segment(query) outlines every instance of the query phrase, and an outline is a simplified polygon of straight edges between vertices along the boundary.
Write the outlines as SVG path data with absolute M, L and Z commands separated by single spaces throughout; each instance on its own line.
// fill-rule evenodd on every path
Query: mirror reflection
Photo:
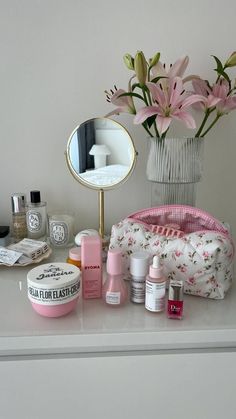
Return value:
M 136 155 L 132 139 L 124 127 L 115 121 L 107 118 L 94 118 L 83 123 L 73 131 L 68 142 L 67 153 L 67 158 L 70 169 L 75 177 L 82 183 L 89 187 L 97 189 L 108 189 L 124 181 L 131 172 L 134 166 Z

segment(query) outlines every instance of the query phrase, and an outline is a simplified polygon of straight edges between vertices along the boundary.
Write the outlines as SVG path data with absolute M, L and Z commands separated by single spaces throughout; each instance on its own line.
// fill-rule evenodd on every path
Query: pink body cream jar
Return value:
M 66 263 L 47 263 L 39 266 L 29 271 L 27 277 L 28 298 L 31 302 L 32 306 L 36 312 L 43 316 L 50 317 L 59 317 L 67 314 L 73 310 L 76 307 L 80 292 L 80 275 L 81 273 L 79 268 L 73 265 Z

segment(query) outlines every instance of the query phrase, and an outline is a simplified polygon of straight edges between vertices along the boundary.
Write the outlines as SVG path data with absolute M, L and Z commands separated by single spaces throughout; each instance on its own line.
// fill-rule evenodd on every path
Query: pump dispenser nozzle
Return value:
M 162 277 L 163 275 L 163 269 L 161 264 L 160 261 L 159 257 L 156 254 L 153 258 L 153 262 L 149 269 L 149 276 L 152 278 L 157 278 L 157 279 Z

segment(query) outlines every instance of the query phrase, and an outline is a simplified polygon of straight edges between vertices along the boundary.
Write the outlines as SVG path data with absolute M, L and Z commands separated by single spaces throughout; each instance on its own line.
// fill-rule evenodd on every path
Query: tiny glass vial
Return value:
M 159 259 L 156 254 L 153 258 L 153 264 L 149 268 L 149 275 L 147 275 L 146 280 L 145 304 L 146 309 L 152 312 L 162 312 L 165 308 L 165 297 L 166 283 L 166 279 L 163 275 L 163 271 Z
M 169 293 L 167 310 L 167 314 L 168 318 L 175 319 L 179 319 L 179 320 L 183 318 L 183 288 L 184 288 L 182 280 L 178 280 L 172 279 L 169 284 Z
M 79 247 L 75 247 L 69 250 L 69 257 L 67 259 L 67 263 L 72 264 L 78 267 L 79 268 L 81 268 L 81 248 Z
M 113 249 L 108 251 L 107 260 L 107 277 L 102 290 L 102 296 L 105 303 L 111 307 L 118 307 L 126 303 L 128 296 L 128 289 L 123 277 L 123 270 L 122 255 L 121 251 Z
M 26 218 L 27 224 L 28 233 L 28 237 L 34 239 L 44 239 L 46 235 L 47 229 L 47 221 L 46 202 L 41 202 L 40 191 L 31 191 L 30 196 L 31 202 L 27 204 Z
M 149 268 L 149 263 L 150 257 L 149 253 L 142 251 L 133 253 L 130 257 L 130 272 L 131 276 L 130 289 L 130 298 L 131 302 L 140 304 L 145 303 L 145 283 Z
M 25 194 L 21 193 L 15 193 L 11 195 L 12 215 L 12 235 L 15 242 L 17 242 L 27 237 L 26 211 L 25 207 L 26 201 Z

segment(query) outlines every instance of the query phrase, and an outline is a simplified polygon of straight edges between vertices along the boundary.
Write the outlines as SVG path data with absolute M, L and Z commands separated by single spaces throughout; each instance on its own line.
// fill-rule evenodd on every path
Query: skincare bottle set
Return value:
M 43 239 L 46 237 L 47 227 L 47 220 L 46 203 L 41 201 L 40 191 L 30 191 L 30 202 L 26 203 L 26 198 L 25 194 L 21 193 L 16 193 L 12 194 L 11 198 L 12 212 L 12 232 L 13 240 L 17 242 L 24 238 L 39 239 Z
M 135 303 L 145 303 L 145 307 L 148 311 L 155 312 L 160 312 L 166 310 L 166 296 L 166 279 L 163 274 L 163 269 L 158 256 L 156 254 L 153 258 L 152 263 L 149 267 L 149 261 L 150 257 L 148 253 L 144 252 L 137 252 L 131 255 L 130 260 L 131 286 L 131 301 Z M 183 315 L 183 281 L 171 279 L 169 283 L 169 291 L 167 307 L 167 314 L 168 318 L 177 319 L 182 319 Z
M 105 304 L 111 307 L 120 307 L 128 301 L 128 288 L 127 283 L 124 279 L 123 270 L 122 254 L 120 250 L 109 250 L 107 255 L 106 270 L 103 281 L 102 241 L 99 235 L 81 235 L 80 246 L 70 249 L 66 263 L 53 263 L 45 264 L 31 270 L 27 275 L 28 289 L 28 296 L 33 308 L 41 315 L 49 317 L 59 317 L 68 313 L 75 308 L 82 289 L 82 299 L 96 299 L 102 298 Z M 133 253 L 130 259 L 130 270 L 131 274 L 130 289 L 130 299 L 132 303 L 144 304 L 147 310 L 153 312 L 160 312 L 165 310 L 166 279 L 163 275 L 162 268 L 158 256 L 154 256 L 150 266 L 150 255 L 145 252 Z M 169 287 L 169 296 L 167 308 L 167 317 L 175 319 L 183 319 L 183 282 L 171 280 Z

